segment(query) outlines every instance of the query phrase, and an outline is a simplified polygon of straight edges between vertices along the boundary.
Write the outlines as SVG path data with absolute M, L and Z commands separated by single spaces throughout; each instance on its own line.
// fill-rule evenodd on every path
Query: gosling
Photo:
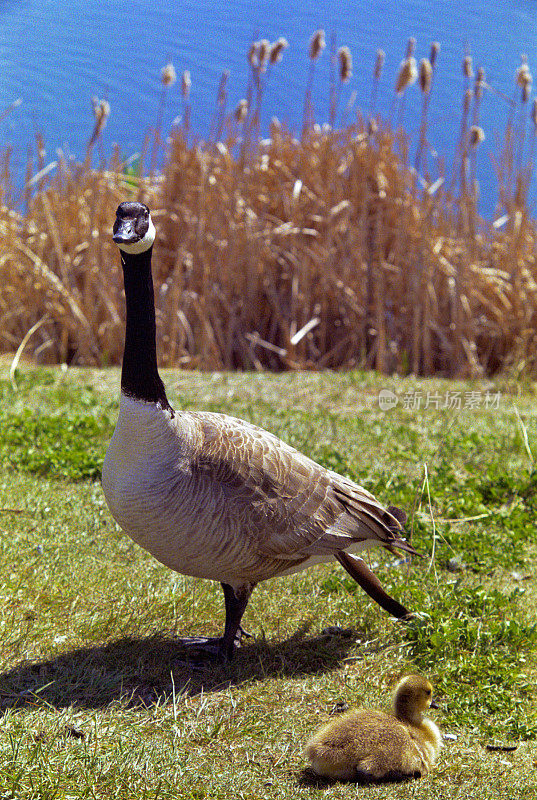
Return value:
M 438 756 L 441 747 L 442 737 L 440 730 L 431 720 L 425 718 L 425 712 L 431 707 L 436 708 L 430 682 L 421 676 L 411 675 L 403 678 L 396 686 L 393 697 L 393 714 L 387 714 L 377 710 L 353 709 L 321 727 L 306 745 L 305 755 L 318 775 L 338 780 L 359 781 L 402 780 L 421 777 L 430 771 Z

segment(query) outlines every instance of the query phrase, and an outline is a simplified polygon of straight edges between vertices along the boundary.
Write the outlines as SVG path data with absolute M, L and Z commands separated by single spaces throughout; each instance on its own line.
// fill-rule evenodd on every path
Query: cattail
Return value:
M 161 80 L 162 86 L 166 88 L 173 85 L 176 81 L 176 72 L 173 64 L 170 62 L 164 66 L 161 71 Z
M 246 99 L 241 99 L 238 104 L 235 110 L 234 114 L 235 118 L 238 123 L 243 123 L 246 119 L 248 111 L 248 103 Z
M 374 80 L 377 81 L 380 79 L 385 59 L 385 53 L 382 49 L 378 49 L 376 55 L 375 65 L 374 70 Z
M 482 95 L 485 84 L 485 73 L 483 67 L 479 67 L 477 72 L 474 90 L 475 94 L 477 100 L 481 100 Z
M 225 69 L 222 72 L 217 92 L 217 104 L 221 107 L 225 105 L 227 98 L 227 86 L 230 74 L 229 70 Z
M 370 117 L 368 121 L 368 136 L 372 136 L 376 134 L 378 129 L 378 126 L 376 120 Z
M 397 78 L 395 89 L 396 94 L 400 95 L 410 86 L 415 83 L 418 76 L 416 61 L 413 56 L 409 56 L 403 61 L 401 63 Z
M 434 41 L 431 45 L 430 55 L 429 59 L 432 67 L 435 68 L 437 58 L 439 54 L 441 47 L 440 42 Z
M 325 39 L 325 33 L 323 29 L 318 29 L 313 35 L 310 40 L 309 54 L 310 60 L 316 60 L 319 56 L 324 48 L 326 44 Z
M 252 69 L 255 69 L 258 65 L 258 50 L 259 44 L 257 41 L 253 41 L 250 46 L 247 55 L 247 59 Z
M 280 62 L 283 56 L 283 52 L 288 46 L 287 40 L 283 37 L 279 37 L 271 46 L 269 60 L 271 64 L 276 64 Z
M 527 57 L 524 53 L 521 57 L 521 64 L 515 72 L 515 83 L 522 88 L 526 80 L 525 73 L 529 73 L 529 69 L 527 61 Z
M 184 101 L 188 100 L 190 94 L 191 84 L 191 78 L 189 70 L 185 70 L 182 75 L 181 87 L 182 89 L 182 94 Z
M 271 46 L 270 42 L 266 39 L 259 40 L 258 46 L 257 55 L 259 67 L 262 73 L 265 71 L 267 62 L 270 54 Z
M 472 103 L 473 97 L 473 92 L 470 88 L 465 92 L 464 99 L 464 104 L 463 106 L 465 115 L 468 115 Z
M 531 114 L 531 118 L 534 125 L 537 131 L 537 99 L 534 99 L 532 106 Z
M 462 68 L 464 77 L 467 79 L 471 79 L 474 78 L 472 57 L 470 55 L 466 55 L 463 60 Z
M 483 130 L 480 126 L 474 125 L 470 127 L 469 136 L 469 143 L 470 147 L 475 148 L 484 141 L 485 135 Z
M 416 40 L 413 36 L 408 39 L 407 46 L 406 54 L 405 58 L 409 58 L 413 56 L 415 49 L 416 44 Z
M 94 116 L 97 125 L 100 125 L 100 131 L 105 125 L 108 117 L 110 113 L 110 105 L 108 101 L 104 99 L 100 100 L 96 97 L 93 97 L 92 100 Z
M 419 81 L 421 90 L 423 94 L 428 94 L 430 90 L 432 85 L 433 69 L 431 62 L 426 58 L 422 58 L 420 62 L 419 75 Z
M 522 90 L 522 101 L 526 103 L 530 96 L 533 78 L 527 63 L 527 58 L 524 54 L 522 57 L 522 63 L 515 73 L 515 82 Z
M 527 77 L 529 73 L 529 68 L 527 63 L 523 63 L 520 67 L 518 67 L 515 73 L 515 83 L 522 88 L 527 80 Z
M 93 111 L 95 122 L 93 131 L 89 141 L 88 147 L 91 147 L 100 135 L 106 125 L 107 119 L 110 114 L 110 105 L 108 101 L 103 99 L 99 100 L 95 95 L 92 99 Z
M 343 46 L 338 49 L 337 53 L 339 61 L 340 71 L 340 79 L 343 83 L 347 83 L 352 76 L 352 57 L 350 49 L 346 46 Z

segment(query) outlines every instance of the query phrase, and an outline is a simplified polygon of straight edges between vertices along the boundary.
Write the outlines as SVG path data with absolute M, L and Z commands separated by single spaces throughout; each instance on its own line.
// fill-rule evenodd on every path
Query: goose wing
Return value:
M 401 538 L 402 529 L 397 517 L 384 508 L 367 490 L 342 476 L 323 467 L 266 431 L 252 424 L 221 414 L 197 413 L 196 417 L 201 435 L 197 452 L 192 458 L 191 471 L 198 481 L 209 482 L 212 497 L 219 496 L 218 505 L 225 508 L 231 527 L 238 528 L 251 539 L 259 555 L 286 560 L 303 560 L 313 556 L 329 555 L 367 541 L 375 542 L 391 550 L 395 547 L 414 552 L 413 548 Z

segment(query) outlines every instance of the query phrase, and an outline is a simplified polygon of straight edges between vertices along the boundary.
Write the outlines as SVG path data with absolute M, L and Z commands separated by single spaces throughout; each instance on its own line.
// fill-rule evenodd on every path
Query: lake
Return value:
M 82 157 L 93 126 L 91 99 L 93 95 L 109 100 L 112 111 L 103 137 L 106 152 L 117 141 L 126 157 L 138 151 L 149 128 L 156 122 L 160 93 L 160 69 L 170 59 L 179 75 L 185 68 L 191 72 L 192 130 L 201 138 L 208 135 L 220 74 L 229 69 L 229 106 L 231 110 L 244 95 L 248 77 L 246 54 L 253 37 L 274 40 L 282 34 L 290 42 L 281 63 L 271 70 L 263 103 L 263 129 L 273 115 L 299 132 L 309 65 L 307 54 L 310 35 L 321 26 L 340 45 L 349 45 L 353 58 L 353 77 L 341 94 L 340 109 L 356 91 L 356 107 L 367 111 L 376 49 L 381 48 L 387 53 L 376 109 L 387 114 L 392 102 L 395 76 L 409 36 L 417 38 L 416 58 L 427 56 L 434 39 L 442 44 L 431 101 L 429 135 L 430 144 L 451 163 L 460 116 L 463 81 L 461 65 L 466 45 L 473 56 L 474 67 L 483 65 L 490 88 L 483 100 L 481 120 L 487 138 L 480 153 L 478 175 L 481 182 L 482 210 L 491 216 L 496 198 L 491 158 L 503 133 L 508 112 L 506 97 L 513 97 L 514 73 L 522 53 L 528 53 L 530 69 L 537 47 L 537 17 L 535 0 L 480 2 L 406 0 L 362 3 L 327 2 L 249 3 L 239 0 L 226 4 L 212 0 L 167 2 L 72 0 L 68 4 L 49 0 L 5 0 L 0 3 L 0 112 L 19 97 L 23 101 L 0 121 L 1 143 L 14 147 L 14 163 L 21 166 L 37 129 L 44 134 L 48 159 L 54 159 L 57 147 L 71 155 Z M 329 46 L 316 64 L 314 95 L 315 117 L 320 123 L 328 119 Z M 415 136 L 418 128 L 421 98 L 418 86 L 411 88 L 405 102 L 404 126 Z M 168 93 L 164 122 L 168 124 L 183 111 L 179 82 Z

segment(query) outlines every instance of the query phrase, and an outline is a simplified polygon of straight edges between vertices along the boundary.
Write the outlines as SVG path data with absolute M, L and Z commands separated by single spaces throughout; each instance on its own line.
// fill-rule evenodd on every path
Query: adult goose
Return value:
M 394 508 L 386 509 L 362 487 L 309 459 L 259 426 L 223 414 L 174 410 L 171 406 L 157 368 L 155 314 L 151 262 L 155 230 L 148 207 L 136 201 L 119 204 L 112 236 L 120 251 L 126 298 L 126 333 L 121 378 L 120 415 L 104 461 L 102 484 L 108 507 L 121 529 L 165 565 L 182 574 L 219 581 L 223 586 L 226 616 L 224 634 L 219 640 L 195 639 L 185 641 L 208 648 L 222 660 L 230 659 L 242 636 L 241 619 L 254 586 L 262 580 L 299 571 L 315 563 L 336 558 L 372 598 L 396 617 L 406 617 L 409 611 L 386 593 L 364 561 L 351 553 L 377 543 L 393 552 L 395 547 L 414 554 L 413 548 L 401 537 L 404 513 Z

